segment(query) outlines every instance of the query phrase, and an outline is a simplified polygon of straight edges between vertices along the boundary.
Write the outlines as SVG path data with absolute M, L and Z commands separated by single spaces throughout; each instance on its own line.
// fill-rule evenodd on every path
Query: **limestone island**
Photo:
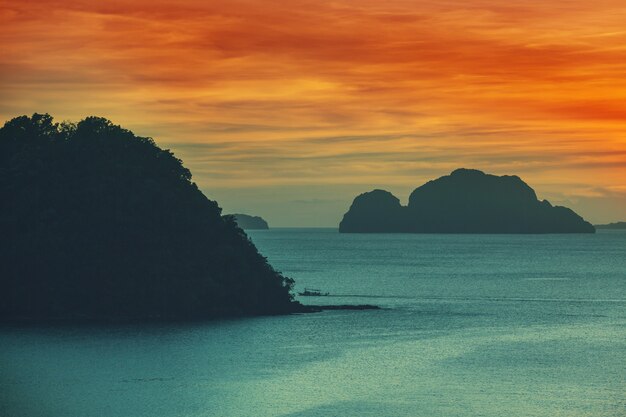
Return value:
M 357 196 L 338 227 L 341 233 L 453 233 L 514 234 L 565 233 L 595 233 L 595 227 L 569 208 L 558 206 L 553 206 L 546 200 L 538 200 L 535 191 L 517 176 L 499 176 L 486 174 L 482 171 L 462 168 L 454 171 L 449 175 L 430 181 L 411 192 L 407 206 L 401 206 L 399 199 L 387 191 L 377 189 Z
M 257 230 L 265 230 L 269 229 L 268 223 L 261 217 L 257 216 L 253 216 L 245 214 L 241 214 L 237 213 L 231 215 L 240 228 L 244 229 Z
M 221 217 L 221 208 L 202 193 L 191 179 L 191 174 L 170 151 L 159 148 L 152 139 L 135 135 L 103 118 L 89 117 L 77 123 L 56 123 L 47 113 L 13 118 L 0 129 L 0 266 L 0 321 L 200 319 L 230 316 L 249 316 L 314 311 L 295 301 L 291 292 L 293 280 L 274 270 L 230 215 Z
M 626 222 L 614 222 L 616 223 L 612 223 L 600 225 L 595 225 L 596 230 L 597 229 L 618 230 L 626 230 Z

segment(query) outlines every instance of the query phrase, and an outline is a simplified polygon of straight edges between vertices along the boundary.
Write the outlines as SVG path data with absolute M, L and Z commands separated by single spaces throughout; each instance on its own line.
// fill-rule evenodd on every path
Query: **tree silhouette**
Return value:
M 206 198 L 191 180 L 191 174 L 170 151 L 161 149 L 149 138 L 139 137 L 103 118 L 89 117 L 78 123 L 55 123 L 49 114 L 16 117 L 0 128 L 0 316 L 4 318 L 144 318 L 149 317 L 186 318 L 285 313 L 299 309 L 290 292 L 293 281 L 273 269 L 231 217 L 222 217 L 218 204 Z

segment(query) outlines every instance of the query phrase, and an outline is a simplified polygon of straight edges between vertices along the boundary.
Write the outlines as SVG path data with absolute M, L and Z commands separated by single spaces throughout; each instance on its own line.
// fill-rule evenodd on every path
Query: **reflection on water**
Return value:
M 323 304 L 372 303 L 382 306 L 382 310 L 344 311 L 187 324 L 2 328 L 0 335 L 0 416 L 301 416 L 621 416 L 626 415 L 626 233 L 560 236 L 348 235 L 340 235 L 331 230 L 274 230 L 253 232 L 252 239 L 276 267 L 297 280 L 298 290 L 308 286 L 331 292 L 331 297 L 302 297 L 302 302 Z

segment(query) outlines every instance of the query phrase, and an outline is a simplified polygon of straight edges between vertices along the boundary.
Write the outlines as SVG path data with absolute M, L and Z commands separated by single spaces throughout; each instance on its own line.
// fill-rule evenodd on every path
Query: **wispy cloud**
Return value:
M 352 184 L 354 190 L 377 183 L 404 190 L 459 166 L 471 166 L 493 172 L 520 174 L 541 193 L 574 195 L 580 190 L 601 186 L 613 189 L 626 184 L 626 46 L 626 11 L 621 0 L 579 0 L 529 1 L 507 4 L 497 0 L 461 1 L 346 0 L 332 1 L 235 0 L 226 2 L 143 0 L 110 2 L 79 0 L 0 2 L 0 119 L 36 112 L 49 112 L 61 119 L 78 119 L 91 114 L 102 115 L 170 147 L 188 164 L 204 189 L 312 185 Z

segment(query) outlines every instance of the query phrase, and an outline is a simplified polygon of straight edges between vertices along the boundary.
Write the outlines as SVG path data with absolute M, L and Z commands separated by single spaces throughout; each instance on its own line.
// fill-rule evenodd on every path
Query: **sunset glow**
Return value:
M 414 187 L 459 167 L 476 168 L 494 174 L 517 174 L 536 190 L 539 197 L 569 206 L 593 223 L 626 220 L 626 4 L 620 0 L 530 0 L 516 4 L 493 0 L 408 1 L 404 0 L 274 1 L 109 1 L 60 0 L 56 1 L 0 2 L 0 118 L 3 122 L 18 115 L 45 111 L 59 120 L 78 120 L 89 115 L 103 116 L 170 149 L 190 168 L 198 185 L 229 212 L 240 211 L 262 215 L 273 225 L 335 225 L 357 193 L 383 187 L 405 200 Z

